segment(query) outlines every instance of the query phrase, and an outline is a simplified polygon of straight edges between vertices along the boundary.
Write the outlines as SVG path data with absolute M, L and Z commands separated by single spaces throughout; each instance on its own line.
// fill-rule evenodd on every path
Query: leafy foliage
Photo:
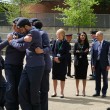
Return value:
M 0 12 L 4 12 L 3 5 L 4 4 L 0 3 Z
M 28 10 L 28 9 L 29 4 L 35 4 L 39 2 L 41 0 L 10 0 L 10 2 L 6 2 L 2 3 L 2 7 L 1 5 L 0 10 L 2 9 L 3 13 L 4 11 L 7 17 L 8 22 L 11 23 L 14 18 L 23 16 L 24 17 L 29 17 Z
M 60 20 L 64 23 L 64 25 L 69 26 L 78 26 L 76 27 L 85 26 L 91 26 L 95 25 L 96 19 L 96 17 L 94 13 L 93 12 L 92 6 L 94 5 L 98 5 L 98 2 L 94 0 L 64 0 L 64 5 L 67 7 L 65 8 L 64 8 L 57 6 L 53 9 L 61 12 L 63 13 L 61 13 L 62 17 L 60 18 L 56 18 Z
M 10 0 L 12 4 L 13 3 L 19 4 L 23 4 L 36 3 L 40 1 L 41 0 Z

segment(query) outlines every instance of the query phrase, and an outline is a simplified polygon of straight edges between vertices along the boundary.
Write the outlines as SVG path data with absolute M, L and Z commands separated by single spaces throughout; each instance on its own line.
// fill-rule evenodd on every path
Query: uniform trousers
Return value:
M 40 94 L 41 106 L 41 110 L 48 110 L 48 98 L 49 84 L 49 76 L 50 70 L 46 70 L 45 68 L 44 72 L 41 83 Z
M 2 68 L 0 66 L 0 108 L 1 106 L 4 110 L 5 98 L 6 86 L 6 81 L 3 75 L 2 74 Z
M 5 106 L 7 110 L 19 110 L 18 94 L 18 86 L 20 79 L 21 74 L 23 67 L 23 65 L 17 65 L 5 64 L 5 74 L 7 82 L 6 91 L 6 96 L 5 97 L 6 101 Z
M 21 75 L 19 86 L 18 93 L 19 91 L 19 100 L 22 110 L 41 110 L 40 97 L 40 93 L 41 83 L 44 71 L 44 66 L 38 66 L 34 67 L 25 67 Z
M 71 59 L 69 59 L 67 65 L 67 76 L 71 76 Z

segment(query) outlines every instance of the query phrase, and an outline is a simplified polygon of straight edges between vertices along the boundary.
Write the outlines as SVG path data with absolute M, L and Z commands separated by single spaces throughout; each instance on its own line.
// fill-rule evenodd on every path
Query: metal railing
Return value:
M 59 13 L 30 13 L 28 14 L 32 17 L 36 17 L 42 21 L 44 26 L 47 27 L 60 27 L 64 26 L 63 22 L 62 22 L 57 19 L 55 19 L 61 17 Z M 93 26 L 93 28 L 110 28 L 110 14 L 96 14 L 97 18 L 96 26 Z M 5 26 L 9 25 L 7 22 L 6 18 L 5 13 L 0 13 L 0 26 Z

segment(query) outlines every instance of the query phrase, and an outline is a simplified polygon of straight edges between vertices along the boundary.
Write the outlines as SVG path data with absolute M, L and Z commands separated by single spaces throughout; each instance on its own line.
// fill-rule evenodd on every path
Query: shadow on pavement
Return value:
M 104 104 L 110 104 L 110 97 L 102 98 L 100 97 L 102 96 L 95 98 L 97 97 L 91 97 L 93 96 L 89 97 L 91 96 L 82 97 L 82 99 L 79 95 L 78 98 L 64 97 L 66 98 L 60 99 L 62 98 L 59 99 L 58 97 L 54 98 L 49 98 L 49 101 L 57 102 L 64 103 L 77 104 L 89 105 L 93 105 L 92 102 L 95 103 L 95 102 L 98 103 L 98 102 Z

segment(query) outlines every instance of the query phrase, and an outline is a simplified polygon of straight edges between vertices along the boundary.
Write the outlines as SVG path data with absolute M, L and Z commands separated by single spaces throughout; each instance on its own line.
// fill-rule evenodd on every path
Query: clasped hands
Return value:
M 57 58 L 59 57 L 54 57 L 53 59 L 56 63 L 60 63 L 59 59 Z
M 89 51 L 88 47 L 87 49 L 86 49 L 82 52 L 86 52 L 85 53 Z M 80 53 L 80 50 L 76 50 L 76 53 Z

